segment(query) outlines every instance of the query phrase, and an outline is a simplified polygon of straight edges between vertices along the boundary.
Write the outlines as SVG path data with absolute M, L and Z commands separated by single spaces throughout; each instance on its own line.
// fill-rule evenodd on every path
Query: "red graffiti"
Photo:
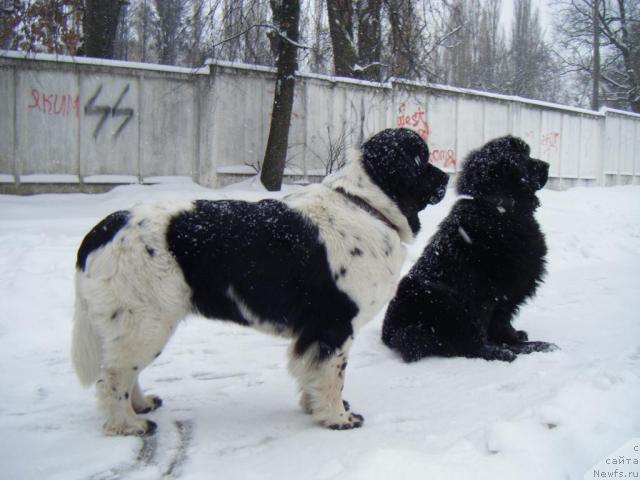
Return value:
M 396 118 L 396 127 L 407 127 L 414 130 L 426 141 L 431 132 L 428 122 L 426 121 L 425 112 L 418 106 L 415 111 L 409 114 L 406 113 L 406 102 L 401 102 L 398 109 L 398 115 Z
M 28 109 L 34 109 L 49 115 L 64 116 L 75 115 L 77 119 L 80 114 L 79 96 L 77 95 L 73 96 L 69 94 L 48 94 L 33 88 L 31 91 L 32 103 L 28 105 Z
M 553 150 L 558 150 L 559 146 L 560 133 L 556 132 L 550 132 L 542 136 L 541 143 L 543 151 L 547 153 Z
M 431 150 L 429 161 L 434 164 L 438 164 L 442 166 L 442 168 L 455 168 L 456 164 L 455 154 L 452 149 L 443 150 L 445 149 L 437 149 L 432 151 Z

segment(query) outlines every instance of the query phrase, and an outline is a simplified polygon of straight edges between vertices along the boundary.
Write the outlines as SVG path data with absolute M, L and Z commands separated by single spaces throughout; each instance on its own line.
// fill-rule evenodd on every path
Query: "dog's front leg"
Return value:
M 343 400 L 342 393 L 349 349 L 353 339 L 349 339 L 341 347 L 326 355 L 319 354 L 323 346 L 318 344 L 312 346 L 303 355 L 296 355 L 294 346 L 290 349 L 289 369 L 298 382 L 301 390 L 300 404 L 305 412 L 311 414 L 314 420 L 329 428 L 341 430 L 361 427 L 364 420 L 362 416 L 351 411 L 347 402 Z

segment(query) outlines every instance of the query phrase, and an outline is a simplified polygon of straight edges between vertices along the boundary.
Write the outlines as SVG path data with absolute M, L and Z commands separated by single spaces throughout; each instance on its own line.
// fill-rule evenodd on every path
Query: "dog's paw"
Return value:
M 520 344 L 510 346 L 509 348 L 513 351 L 520 354 L 529 354 L 535 352 L 550 352 L 554 351 L 559 350 L 558 346 L 552 343 L 539 341 L 533 341 L 531 342 L 524 342 Z
M 345 419 L 337 422 L 326 424 L 327 427 L 333 430 L 348 430 L 356 428 L 360 428 L 363 424 L 364 420 L 363 416 L 353 412 L 347 411 L 344 415 Z
M 505 345 L 498 345 L 484 344 L 478 353 L 478 356 L 486 360 L 496 360 L 510 362 L 514 361 L 517 357 L 516 353 L 509 347 Z
M 142 402 L 133 404 L 134 411 L 138 414 L 145 414 L 155 410 L 161 407 L 163 403 L 161 398 L 157 396 L 153 395 L 147 395 L 142 398 Z
M 112 436 L 121 435 L 125 436 L 129 435 L 140 436 L 149 436 L 154 434 L 157 428 L 157 424 L 152 421 L 144 419 L 140 419 L 134 422 L 126 424 L 111 424 L 108 422 L 103 426 L 103 430 L 106 435 Z

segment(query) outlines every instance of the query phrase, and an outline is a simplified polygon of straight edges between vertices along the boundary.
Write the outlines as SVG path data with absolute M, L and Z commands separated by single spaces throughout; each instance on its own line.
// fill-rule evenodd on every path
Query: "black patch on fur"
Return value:
M 147 245 L 145 245 L 145 248 L 150 257 L 153 257 L 155 254 L 155 249 Z
M 129 211 L 117 211 L 107 216 L 90 231 L 84 238 L 77 253 L 76 268 L 84 272 L 86 265 L 86 261 L 89 255 L 94 251 L 102 247 L 111 241 L 120 230 L 126 226 L 131 215 Z
M 125 399 L 129 399 L 129 393 L 127 392 L 125 392 L 124 397 Z
M 458 184 L 459 193 L 473 195 L 475 199 L 460 199 L 442 222 L 418 261 L 399 285 L 395 298 L 390 302 L 383 325 L 382 339 L 387 346 L 399 352 L 405 361 L 414 361 L 427 356 L 462 356 L 511 361 L 516 358 L 516 353 L 526 353 L 527 347 L 513 349 L 510 345 L 521 345 L 527 334 L 515 330 L 510 323 L 520 306 L 534 294 L 545 273 L 545 257 L 547 250 L 544 237 L 533 214 L 538 204 L 535 191 L 546 183 L 548 165 L 529 157 L 529 147 L 521 140 L 510 136 L 492 141 L 477 151 L 471 152 L 464 165 Z M 483 199 L 485 195 L 509 197 L 515 199 L 509 208 L 498 208 L 494 202 Z
M 339 275 L 342 277 L 346 276 L 347 270 L 344 266 L 341 266 L 339 271 Z
M 448 179 L 448 175 L 429 163 L 429 150 L 427 145 L 418 134 L 407 128 L 383 130 L 370 138 L 362 145 L 362 158 L 364 169 L 375 184 L 383 190 L 398 206 L 406 218 L 414 234 L 418 232 L 420 228 L 418 213 L 428 205 L 438 203 L 444 196 Z
M 363 251 L 360 248 L 356 247 L 350 251 L 350 254 L 355 257 L 356 256 L 361 256 L 363 255 Z
M 337 288 L 328 262 L 326 248 L 320 240 L 318 228 L 304 216 L 278 200 L 265 200 L 255 203 L 239 201 L 201 201 L 195 201 L 192 209 L 182 212 L 171 219 L 167 232 L 168 249 L 177 261 L 192 292 L 193 309 L 210 318 L 224 319 L 247 325 L 250 320 L 243 317 L 234 299 L 238 298 L 261 320 L 279 329 L 292 331 L 298 337 L 294 352 L 300 356 L 313 344 L 318 344 L 318 355 L 323 359 L 331 355 L 352 333 L 351 321 L 358 312 L 358 308 L 348 295 Z

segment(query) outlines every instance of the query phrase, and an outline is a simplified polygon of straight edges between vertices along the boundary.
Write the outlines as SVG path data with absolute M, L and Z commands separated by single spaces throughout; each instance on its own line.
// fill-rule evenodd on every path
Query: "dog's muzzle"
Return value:
M 449 179 L 448 175 L 440 170 L 434 168 L 435 172 L 429 172 L 434 177 L 432 181 L 435 186 L 432 190 L 432 193 L 428 201 L 429 204 L 433 205 L 439 203 L 444 197 L 446 193 L 446 190 Z
M 541 160 L 535 159 L 530 159 L 533 163 L 532 173 L 531 177 L 532 181 L 532 185 L 535 190 L 539 190 L 546 184 L 548 180 L 549 164 Z

